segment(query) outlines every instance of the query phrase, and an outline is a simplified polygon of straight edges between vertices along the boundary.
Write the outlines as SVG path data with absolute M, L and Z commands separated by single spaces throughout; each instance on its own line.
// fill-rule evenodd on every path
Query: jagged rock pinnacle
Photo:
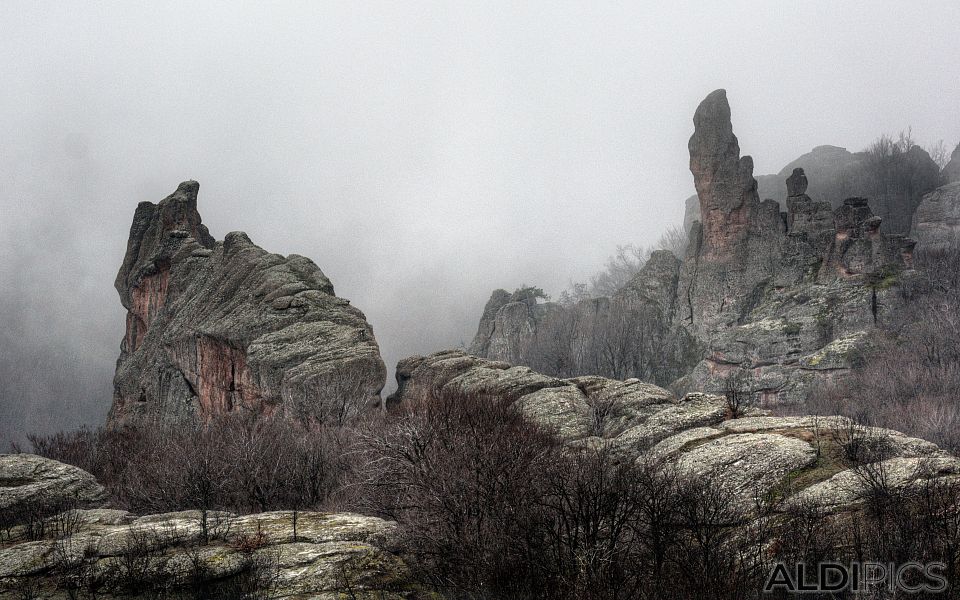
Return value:
M 752 217 L 759 207 L 756 181 L 753 177 L 753 162 L 750 156 L 741 157 L 737 138 L 733 133 L 730 110 L 725 90 L 719 89 L 708 95 L 699 105 L 694 116 L 695 130 L 689 142 L 690 166 L 700 204 L 705 256 L 713 258 L 721 258 L 731 255 L 748 233 Z

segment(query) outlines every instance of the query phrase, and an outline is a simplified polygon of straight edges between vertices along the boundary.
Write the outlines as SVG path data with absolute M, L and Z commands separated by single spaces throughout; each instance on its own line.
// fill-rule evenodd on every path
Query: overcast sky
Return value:
M 960 140 L 960 2 L 880 2 L 636 3 L 632 6 L 587 2 L 374 3 L 370 1 L 240 4 L 27 2 L 3 1 L 0 5 L 0 431 L 3 440 L 29 432 L 100 423 L 106 414 L 125 315 L 112 286 L 137 202 L 161 200 L 187 178 L 200 181 L 199 210 L 215 238 L 240 229 L 269 251 L 309 255 L 371 322 L 388 366 L 405 356 L 469 343 L 490 290 L 530 282 L 556 294 L 572 280 L 586 279 L 620 243 L 648 244 L 682 219 L 683 199 L 693 192 L 686 147 L 697 102 L 714 88 L 726 87 L 742 151 L 754 156 L 757 173 L 775 172 L 798 155 L 826 142 L 859 151 L 882 132 L 911 127 L 919 143 Z

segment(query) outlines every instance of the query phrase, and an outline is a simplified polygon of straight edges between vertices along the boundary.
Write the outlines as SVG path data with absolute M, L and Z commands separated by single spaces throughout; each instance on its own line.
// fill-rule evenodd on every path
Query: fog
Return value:
M 556 295 L 572 280 L 585 280 L 620 243 L 648 244 L 682 219 L 683 200 L 693 192 L 686 146 L 698 100 L 717 87 L 727 88 L 742 151 L 754 156 L 757 174 L 773 172 L 813 146 L 829 143 L 859 151 L 881 133 L 910 127 L 924 145 L 942 138 L 952 148 L 960 137 L 960 79 L 956 59 L 960 5 L 954 2 L 743 3 L 708 9 L 698 2 L 629 7 L 594 3 L 432 3 L 314 2 L 281 6 L 224 4 L 7 2 L 0 3 L 0 177 L 0 445 L 25 433 L 101 424 L 111 400 L 111 381 L 125 314 L 112 286 L 137 202 L 161 200 L 187 178 L 200 181 L 199 210 L 215 238 L 240 229 L 270 252 L 307 254 L 370 320 L 389 368 L 404 356 L 468 344 L 490 290 L 533 283 Z

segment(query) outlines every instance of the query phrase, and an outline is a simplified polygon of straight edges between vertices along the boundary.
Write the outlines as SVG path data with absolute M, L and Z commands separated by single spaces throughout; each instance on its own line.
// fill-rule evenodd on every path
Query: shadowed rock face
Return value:
M 127 313 L 127 324 L 114 380 L 114 398 L 109 417 L 111 424 L 158 418 L 177 421 L 206 420 L 218 414 L 246 411 L 266 414 L 277 413 L 322 421 L 341 408 L 331 404 L 346 401 L 353 411 L 377 404 L 386 374 L 373 333 L 361 312 L 336 296 L 332 284 L 310 259 L 294 254 L 285 258 L 259 248 L 242 232 L 229 233 L 223 242 L 216 242 L 203 225 L 197 209 L 197 182 L 186 182 L 158 204 L 142 202 L 135 212 L 126 254 L 115 284 Z

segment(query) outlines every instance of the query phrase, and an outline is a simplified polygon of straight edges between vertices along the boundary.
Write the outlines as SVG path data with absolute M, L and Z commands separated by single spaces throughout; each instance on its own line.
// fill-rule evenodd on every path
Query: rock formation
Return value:
M 523 362 L 524 349 L 536 335 L 538 324 L 546 319 L 549 313 L 558 308 L 556 304 L 538 302 L 538 298 L 530 293 L 530 289 L 520 289 L 511 294 L 505 290 L 499 289 L 493 292 L 484 309 L 476 335 L 469 350 L 476 355 L 495 356 L 502 360 L 513 362 Z
M 787 213 L 780 213 L 775 202 L 767 200 L 756 205 L 749 224 L 744 228 L 741 215 L 733 216 L 735 228 L 747 231 L 720 259 L 694 237 L 681 272 L 679 291 L 688 304 L 677 316 L 703 346 L 703 359 L 688 375 L 674 384 L 677 390 L 719 390 L 729 378 L 745 379 L 761 404 L 801 402 L 815 382 L 834 378 L 849 366 L 849 360 L 863 345 L 866 331 L 894 316 L 902 302 L 895 288 L 898 275 L 911 266 L 913 242 L 903 236 L 880 233 L 881 218 L 873 215 L 867 201 L 849 198 L 833 212 L 825 201 L 815 201 L 807 193 L 810 177 L 798 166 L 785 178 Z M 715 118 L 695 120 L 696 128 L 713 128 L 727 136 L 729 112 L 715 92 L 705 100 Z M 721 230 L 726 226 L 722 214 L 703 214 L 703 223 L 717 218 L 714 228 Z M 691 165 L 703 164 L 705 157 L 691 157 Z M 727 175 L 740 188 L 745 186 L 736 175 Z M 702 169 L 691 168 L 695 178 L 703 177 Z M 713 135 L 694 132 L 694 138 Z M 693 153 L 700 147 L 691 143 Z
M 127 313 L 127 324 L 114 379 L 114 397 L 109 419 L 114 424 L 157 418 L 176 421 L 207 420 L 219 414 L 243 411 L 285 414 L 323 422 L 343 407 L 333 403 L 345 403 L 355 411 L 378 403 L 386 372 L 373 333 L 361 312 L 334 294 L 332 283 L 310 259 L 295 254 L 285 258 L 259 248 L 242 232 L 228 233 L 223 242 L 216 242 L 201 221 L 197 208 L 197 182 L 183 182 L 175 192 L 157 204 L 143 202 L 136 208 L 127 250 L 115 284 Z
M 681 263 L 670 251 L 654 251 L 639 273 L 613 297 L 588 299 L 569 306 L 548 302 L 537 303 L 534 299 L 516 297 L 522 290 L 512 294 L 497 289 L 488 301 L 470 350 L 472 354 L 510 363 L 527 365 L 563 376 L 605 373 L 622 377 L 635 376 L 666 385 L 687 371 L 697 360 L 693 341 L 686 331 L 673 326 L 673 318 L 678 306 L 677 288 Z
M 683 232 L 688 234 L 694 222 L 700 221 L 699 197 L 695 194 L 686 199 L 684 202 L 684 209 Z
M 694 393 L 679 397 L 662 388 L 633 379 L 622 381 L 593 376 L 562 379 L 544 375 L 528 368 L 474 357 L 454 350 L 423 357 L 411 357 L 400 362 L 397 369 L 398 390 L 391 401 L 415 404 L 429 394 L 455 399 L 467 395 L 496 398 L 516 406 L 525 416 L 551 429 L 573 447 L 605 448 L 626 460 L 660 459 L 676 466 L 682 476 L 702 480 L 708 477 L 724 488 L 741 509 L 748 512 L 756 499 L 775 493 L 787 496 L 781 511 L 802 500 L 809 507 L 831 511 L 852 510 L 865 499 L 867 482 L 854 474 L 863 460 L 884 464 L 894 486 L 907 486 L 923 478 L 956 477 L 960 472 L 960 461 L 931 443 L 889 430 L 858 426 L 841 417 L 771 417 L 764 410 L 751 409 L 736 419 L 722 396 Z M 883 449 L 874 456 L 851 460 L 848 453 L 858 444 Z
M 824 250 L 832 237 L 834 233 L 833 212 L 830 204 L 825 201 L 815 201 L 807 194 L 808 182 L 804 169 L 796 167 L 786 181 L 787 191 L 786 205 L 787 211 L 787 228 L 793 235 L 803 235 L 816 251 Z
M 93 508 L 102 506 L 107 499 L 108 494 L 92 475 L 76 467 L 28 454 L 2 454 L 0 458 L 0 514 L 9 517 L 31 507 L 35 507 L 42 504 L 48 507 L 77 508 Z
M 419 597 L 405 562 L 388 550 L 396 523 L 352 513 L 299 512 L 294 540 L 292 512 L 272 512 L 241 516 L 220 512 L 206 513 L 208 540 L 203 542 L 199 510 L 136 517 L 122 510 L 101 507 L 106 495 L 91 475 L 74 467 L 32 455 L 0 455 L 0 491 L 21 499 L 22 511 L 0 510 L 4 518 L 0 524 L 0 599 L 95 597 L 99 598 L 224 597 L 406 599 Z M 58 507 L 49 500 L 68 491 L 77 494 L 72 503 Z M 48 492 L 41 498 L 38 494 L 38 484 Z M 43 531 L 37 526 L 40 521 L 47 523 Z
M 756 181 L 753 177 L 753 162 L 750 156 L 740 157 L 738 141 L 732 130 L 730 110 L 725 90 L 716 90 L 700 103 L 694 116 L 695 131 L 689 142 L 690 166 L 699 199 L 702 231 L 700 255 L 706 260 L 723 260 L 742 247 L 750 232 L 751 225 L 760 209 Z
M 845 148 L 829 145 L 821 145 L 793 160 L 775 174 L 758 176 L 760 197 L 774 199 L 784 207 L 790 194 L 783 182 L 798 168 L 803 169 L 809 179 L 809 186 L 806 193 L 815 200 L 829 202 L 834 208 L 846 197 L 869 194 L 868 190 L 857 190 L 855 185 L 859 178 L 856 174 L 863 155 L 850 152 Z
M 598 374 L 619 377 L 639 377 L 681 392 L 721 390 L 729 379 L 745 380 L 761 404 L 802 402 L 815 383 L 840 377 L 866 343 L 868 330 L 887 322 L 904 304 L 895 284 L 911 267 L 914 242 L 902 235 L 883 233 L 881 217 L 874 215 L 867 200 L 849 197 L 833 209 L 828 201 L 811 198 L 812 178 L 802 167 L 795 167 L 783 178 L 785 213 L 776 200 L 759 200 L 750 157 L 740 155 L 725 91 L 717 90 L 705 98 L 694 115 L 694 132 L 689 142 L 690 167 L 698 193 L 699 215 L 691 220 L 690 241 L 684 258 L 657 252 L 634 279 L 611 299 L 592 299 L 570 307 L 554 307 L 547 318 L 503 304 L 504 292 L 491 299 L 471 350 L 481 356 L 534 367 L 559 376 Z M 622 359 L 609 369 L 596 360 L 575 372 L 563 369 L 564 361 L 541 361 L 545 345 L 573 344 L 580 355 L 616 355 Z M 595 315 L 609 314 L 619 306 L 618 315 L 642 315 L 631 320 L 618 317 L 616 329 L 601 331 L 605 343 L 599 351 L 582 343 L 594 329 Z M 633 355 L 645 355 L 633 340 L 652 340 L 655 359 L 650 363 L 634 360 Z M 819 154 L 834 155 L 844 150 L 822 147 Z M 566 338 L 557 331 L 560 323 L 568 329 Z M 523 340 L 512 333 L 523 329 Z
M 882 218 L 882 228 L 885 233 L 904 234 L 909 233 L 912 217 L 923 195 L 940 185 L 940 173 L 936 164 L 926 152 L 917 145 L 905 151 L 899 150 L 883 158 L 872 155 L 870 151 L 853 153 L 837 146 L 819 146 L 790 163 L 775 175 L 757 176 L 759 197 L 774 199 L 785 209 L 790 194 L 783 181 L 797 168 L 802 168 L 810 179 L 810 186 L 807 192 L 813 200 L 827 202 L 834 208 L 840 208 L 844 199 L 851 197 L 867 197 L 874 213 Z
M 911 235 L 920 245 L 921 249 L 940 249 L 960 241 L 960 176 L 956 181 L 943 186 L 928 194 L 924 197 L 914 216 Z M 954 160 L 960 168 L 960 161 L 956 157 Z
M 950 161 L 945 166 L 941 174 L 942 182 L 948 184 L 960 181 L 960 143 L 952 152 Z

